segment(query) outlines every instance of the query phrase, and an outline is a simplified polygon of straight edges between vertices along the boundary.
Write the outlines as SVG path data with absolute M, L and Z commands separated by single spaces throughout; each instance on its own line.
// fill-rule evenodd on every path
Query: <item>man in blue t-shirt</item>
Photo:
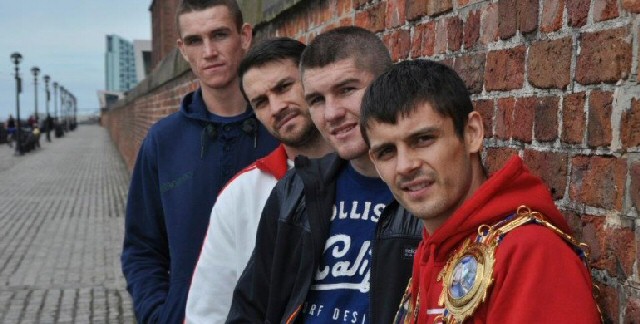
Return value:
M 264 207 L 256 238 L 256 247 L 245 271 L 238 281 L 227 323 L 288 322 L 300 321 L 322 323 L 389 323 L 393 319 L 412 269 L 413 254 L 421 236 L 422 224 L 400 208 L 395 214 L 387 213 L 385 206 L 395 203 L 388 188 L 380 179 L 368 155 L 368 148 L 363 139 L 359 127 L 360 103 L 366 87 L 392 63 L 387 49 L 376 35 L 360 27 L 338 27 L 316 37 L 303 52 L 300 65 L 306 100 L 314 123 L 336 152 L 321 159 L 296 158 L 295 169 L 276 185 Z

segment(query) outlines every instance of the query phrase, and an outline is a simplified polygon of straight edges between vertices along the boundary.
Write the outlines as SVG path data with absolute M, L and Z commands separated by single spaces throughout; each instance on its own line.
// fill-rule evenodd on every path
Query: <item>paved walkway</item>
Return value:
M 78 129 L 59 139 L 52 138 L 52 143 L 41 140 L 42 148 L 20 157 L 14 156 L 14 151 L 5 144 L 0 144 L 0 323 L 134 323 L 131 303 L 120 268 L 119 256 L 123 237 L 124 206 L 129 179 L 128 172 L 109 138 L 106 130 L 96 125 L 80 125 Z

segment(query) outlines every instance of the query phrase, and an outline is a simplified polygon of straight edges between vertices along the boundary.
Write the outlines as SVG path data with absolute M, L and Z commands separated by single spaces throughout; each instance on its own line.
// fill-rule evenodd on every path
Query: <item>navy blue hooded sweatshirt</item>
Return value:
M 219 117 L 208 112 L 202 98 L 201 89 L 184 96 L 180 111 L 166 117 L 151 127 L 139 150 L 130 185 L 126 212 L 124 246 L 121 258 L 123 272 L 127 281 L 127 288 L 133 299 L 134 310 L 139 323 L 183 323 L 189 285 L 206 232 L 212 207 L 221 188 L 241 169 L 275 149 L 278 143 L 256 119 L 250 106 L 246 113 L 233 117 Z

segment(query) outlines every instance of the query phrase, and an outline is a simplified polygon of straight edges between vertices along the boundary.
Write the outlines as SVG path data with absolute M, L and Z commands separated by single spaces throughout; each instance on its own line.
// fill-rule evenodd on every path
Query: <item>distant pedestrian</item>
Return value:
M 8 136 L 7 140 L 9 147 L 13 147 L 12 143 L 15 138 L 16 126 L 16 121 L 12 115 L 10 114 L 5 124 L 5 126 L 7 129 Z
M 54 126 L 53 118 L 52 118 L 50 114 L 47 114 L 43 125 L 44 131 L 46 134 L 46 138 L 47 142 L 51 142 L 50 133 L 50 132 Z

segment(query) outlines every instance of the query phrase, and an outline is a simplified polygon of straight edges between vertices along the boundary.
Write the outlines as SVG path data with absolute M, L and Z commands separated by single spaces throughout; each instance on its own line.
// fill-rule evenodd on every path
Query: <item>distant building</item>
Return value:
M 137 85 L 138 81 L 136 74 L 135 60 L 134 55 L 134 47 L 132 43 L 116 35 L 106 35 L 105 71 L 106 91 L 126 92 Z
M 151 50 L 152 44 L 150 40 L 134 40 L 133 43 L 134 53 L 134 57 L 136 72 L 136 77 L 139 82 L 146 78 L 146 76 L 150 73 L 152 66 L 151 67 L 152 52 Z

